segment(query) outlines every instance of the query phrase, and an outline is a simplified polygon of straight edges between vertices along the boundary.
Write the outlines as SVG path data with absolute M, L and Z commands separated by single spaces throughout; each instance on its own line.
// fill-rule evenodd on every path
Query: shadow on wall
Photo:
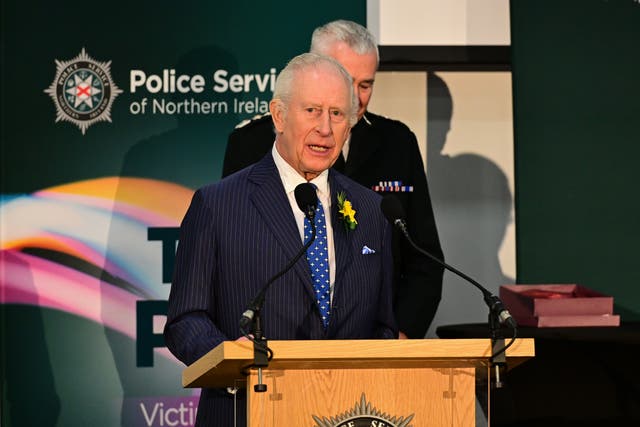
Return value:
M 142 140 L 133 145 L 124 157 L 120 177 L 146 178 L 178 184 L 191 189 L 195 189 L 218 180 L 221 174 L 223 158 L 228 135 L 238 122 L 238 117 L 233 108 L 233 102 L 237 94 L 230 91 L 223 93 L 215 93 L 210 85 L 206 85 L 202 93 L 178 93 L 154 98 L 168 102 L 192 105 L 192 101 L 209 104 L 209 112 L 193 110 L 189 113 L 176 114 L 177 127 L 168 131 Z M 143 283 L 127 283 L 105 270 L 102 275 L 103 301 L 108 301 L 107 294 L 117 287 L 134 294 L 139 303 L 143 301 L 158 303 L 154 314 L 160 316 L 167 313 L 165 304 L 169 294 L 171 272 L 162 271 L 164 259 L 158 242 L 149 242 L 149 224 L 133 229 L 128 222 L 119 220 L 114 212 L 109 227 L 107 253 L 107 260 L 116 266 L 123 256 L 137 256 L 140 264 L 134 266 L 137 273 L 144 275 Z M 180 375 L 183 365 L 176 360 L 170 361 L 163 357 L 151 356 L 151 366 L 139 367 L 140 357 L 135 341 L 105 326 L 105 332 L 122 388 L 122 426 L 135 425 L 142 419 L 138 410 L 132 410 L 132 402 L 155 396 L 185 396 L 193 393 L 180 387 Z M 176 74 L 203 75 L 209 83 L 215 70 L 224 69 L 230 75 L 238 73 L 237 59 L 231 53 L 217 46 L 205 46 L 188 52 L 180 58 L 175 66 Z M 139 310 L 134 309 L 125 313 L 109 313 L 107 305 L 103 304 L 102 313 L 105 325 L 109 316 L 126 316 L 127 322 L 141 326 L 135 321 Z M 160 228 L 170 234 L 176 232 L 179 222 L 172 225 Z M 116 201 L 128 191 L 123 185 L 116 189 Z M 155 193 L 149 191 L 145 196 L 148 204 Z M 141 257 L 136 251 L 143 251 L 146 255 Z M 161 205 L 162 200 L 152 200 L 151 204 L 157 202 Z M 144 193 L 144 188 L 135 189 Z M 158 306 L 165 312 L 157 311 Z
M 505 173 L 491 159 L 474 154 L 463 154 L 452 156 L 443 154 L 451 124 L 451 120 L 454 109 L 454 101 L 445 81 L 434 73 L 427 73 L 427 173 L 436 222 L 446 261 L 475 279 L 496 295 L 501 284 L 514 283 L 514 279 L 504 275 L 500 265 L 498 254 L 511 218 L 512 198 Z M 427 335 L 435 338 L 435 330 L 439 325 L 464 323 L 487 322 L 488 310 L 479 291 L 472 285 L 449 272 L 445 272 L 441 304 Z
M 164 133 L 147 138 L 135 144 L 125 155 L 121 176 L 130 176 L 157 179 L 176 183 L 194 189 L 215 181 L 220 178 L 227 138 L 239 120 L 233 106 L 237 95 L 229 90 L 222 93 L 215 93 L 211 86 L 211 78 L 215 70 L 226 70 L 229 75 L 236 74 L 238 69 L 237 60 L 229 51 L 216 46 L 206 46 L 188 52 L 179 59 L 175 67 L 176 74 L 203 75 L 208 83 L 202 93 L 192 93 L 182 94 L 177 92 L 169 97 L 156 97 L 178 104 L 191 106 L 191 101 L 208 104 L 209 113 L 191 111 L 190 113 L 176 114 L 177 127 Z

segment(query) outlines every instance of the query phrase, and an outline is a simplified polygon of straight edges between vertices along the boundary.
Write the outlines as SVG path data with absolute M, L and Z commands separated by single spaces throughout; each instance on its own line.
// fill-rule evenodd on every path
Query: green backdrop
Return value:
M 638 320 L 640 316 L 640 272 L 638 265 L 640 230 L 640 202 L 638 196 L 640 145 L 639 119 L 640 115 L 640 3 L 633 0 L 585 0 L 556 1 L 511 1 L 516 172 L 517 269 L 518 283 L 578 283 L 614 296 L 615 310 L 625 320 Z
M 134 426 L 190 425 L 196 395 L 180 387 L 181 364 L 157 353 L 140 357 L 140 317 L 142 312 L 150 325 L 154 308 L 161 311 L 169 289 L 162 254 L 175 243 L 171 229 L 178 226 L 176 212 L 184 208 L 191 190 L 219 179 L 227 136 L 237 123 L 254 115 L 255 111 L 233 109 L 234 102 L 269 101 L 272 92 L 250 85 L 250 90 L 215 92 L 213 72 L 223 69 L 226 75 L 275 75 L 292 56 L 307 51 L 312 29 L 333 19 L 346 18 L 365 24 L 365 1 L 331 1 L 310 5 L 297 1 L 263 2 L 239 0 L 225 2 L 119 1 L 91 3 L 6 0 L 2 4 L 2 141 L 1 150 L 2 254 L 1 357 L 3 426 Z M 65 121 L 56 122 L 54 101 L 46 92 L 56 77 L 56 62 L 70 61 L 84 50 L 96 61 L 108 63 L 114 84 L 122 91 L 113 101 L 110 120 L 92 124 L 83 134 L 75 124 Z M 147 76 L 175 69 L 177 74 L 202 75 L 207 82 L 204 93 L 153 93 L 143 88 L 131 89 L 131 70 L 143 70 Z M 132 113 L 132 107 L 144 99 L 171 102 L 227 102 L 230 110 L 214 114 Z M 129 308 L 121 313 L 109 311 L 124 300 Z M 82 278 L 86 279 L 88 294 L 78 291 Z M 117 181 L 118 176 L 146 179 Z M 139 311 L 136 303 L 152 303 Z M 184 413 L 168 412 L 183 405 Z

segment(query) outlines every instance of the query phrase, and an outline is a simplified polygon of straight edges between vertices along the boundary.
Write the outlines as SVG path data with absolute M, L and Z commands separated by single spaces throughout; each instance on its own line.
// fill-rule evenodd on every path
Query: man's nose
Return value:
M 332 133 L 330 111 L 326 110 L 327 111 L 323 111 L 318 120 L 317 128 L 320 135 L 324 136 L 328 136 Z

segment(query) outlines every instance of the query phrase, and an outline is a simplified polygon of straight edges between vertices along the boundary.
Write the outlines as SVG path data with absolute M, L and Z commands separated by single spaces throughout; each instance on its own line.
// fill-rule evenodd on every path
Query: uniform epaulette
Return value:
M 391 118 L 383 115 L 371 113 L 372 112 L 367 111 L 363 117 L 363 119 L 366 119 L 366 123 L 370 126 L 376 125 L 377 126 L 392 127 L 398 130 L 404 130 L 412 132 L 410 128 L 403 122 L 397 119 Z
M 270 115 L 269 111 L 268 113 L 265 113 L 253 116 L 251 119 L 245 119 L 235 126 L 235 129 L 239 129 L 244 127 L 249 124 L 257 120 L 261 119 Z

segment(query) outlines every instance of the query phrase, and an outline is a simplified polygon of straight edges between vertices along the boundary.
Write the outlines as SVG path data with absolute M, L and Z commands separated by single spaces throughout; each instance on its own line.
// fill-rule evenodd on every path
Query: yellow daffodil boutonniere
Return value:
M 357 221 L 355 218 L 356 211 L 354 210 L 352 205 L 350 201 L 346 199 L 346 196 L 344 192 L 339 192 L 337 195 L 338 206 L 340 214 L 346 230 L 354 230 L 357 225 Z

